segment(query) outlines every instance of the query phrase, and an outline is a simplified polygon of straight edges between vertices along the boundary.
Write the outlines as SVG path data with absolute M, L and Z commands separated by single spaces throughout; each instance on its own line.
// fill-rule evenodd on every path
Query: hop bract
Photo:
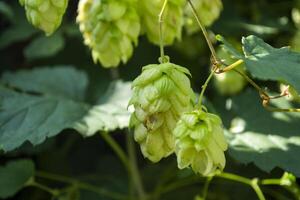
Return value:
M 164 45 L 171 45 L 177 37 L 179 40 L 181 37 L 182 27 L 184 22 L 183 21 L 183 11 L 185 3 L 185 0 L 169 0 L 166 6 L 163 17 L 163 26 L 162 24 L 163 33 Z M 143 30 L 147 36 L 148 39 L 153 43 L 159 45 L 160 41 L 159 33 L 159 29 L 158 16 L 163 6 L 164 0 L 139 0 L 138 4 L 142 22 L 142 26 Z
M 103 67 L 117 67 L 121 62 L 126 63 L 133 53 L 133 43 L 137 45 L 137 41 L 140 31 L 140 21 L 135 7 L 136 3 L 134 0 L 80 0 L 78 10 L 78 15 L 77 20 L 84 38 L 84 43 L 91 48 L 93 59 L 95 63 L 99 61 Z
M 176 144 L 175 151 L 177 156 L 178 166 L 181 169 L 185 168 L 190 166 L 196 174 L 198 173 L 204 176 L 212 175 L 219 170 L 223 170 L 225 166 L 225 159 L 224 152 L 227 148 L 227 143 L 224 136 L 223 132 L 222 123 L 221 119 L 216 115 L 200 110 L 194 110 L 196 111 L 188 112 L 183 114 L 178 122 L 174 131 L 174 135 L 176 139 L 175 146 Z
M 67 7 L 68 1 L 69 0 L 19 0 L 20 4 L 25 7 L 27 19 L 36 27 L 42 30 L 47 34 L 45 35 L 50 35 L 58 28 L 61 23 L 62 19 Z
M 141 75 L 134 80 L 133 85 L 133 96 L 131 99 L 129 104 L 134 106 L 135 110 L 131 117 L 130 127 L 134 127 L 134 135 L 135 139 L 140 145 L 143 155 L 155 163 L 174 152 L 175 142 L 172 132 L 175 127 L 181 113 L 192 110 L 195 97 L 191 87 L 189 78 L 186 76 L 190 74 L 186 68 L 170 63 L 165 63 L 163 64 L 152 64 L 144 67 Z
M 221 0 L 193 0 L 193 4 L 200 18 L 202 23 L 206 26 L 210 26 L 219 16 L 223 8 L 223 5 Z M 188 33 L 192 34 L 200 29 L 195 19 L 194 18 L 191 7 L 187 4 L 185 10 L 186 19 L 185 24 L 186 30 L 187 28 Z

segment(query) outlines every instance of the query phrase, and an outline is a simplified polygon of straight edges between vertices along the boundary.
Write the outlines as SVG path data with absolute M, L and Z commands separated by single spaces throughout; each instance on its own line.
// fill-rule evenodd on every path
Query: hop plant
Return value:
M 163 33 L 164 45 L 172 45 L 175 39 L 181 39 L 181 35 L 183 23 L 183 11 L 185 3 L 185 0 L 169 0 L 166 6 L 163 17 L 163 26 L 162 24 Z M 139 0 L 139 7 L 142 24 L 143 33 L 145 32 L 149 41 L 153 43 L 158 45 L 160 43 L 159 30 L 158 16 L 163 6 L 164 0 Z
M 221 12 L 223 8 L 223 5 L 221 0 L 194 0 L 193 3 L 194 6 L 200 19 L 204 26 L 208 26 L 212 25 L 215 20 L 218 19 Z M 198 31 L 199 27 L 194 19 L 193 13 L 192 10 L 188 4 L 187 3 L 184 11 L 186 18 L 185 22 L 185 26 L 189 34 L 190 33 L 191 34 Z
M 47 34 L 45 35 L 50 35 L 60 26 L 62 19 L 67 7 L 68 1 L 69 0 L 19 0 L 20 4 L 25 8 L 27 18 L 31 24 L 38 28 L 42 30 Z
M 191 166 L 194 172 L 206 176 L 212 175 L 219 170 L 223 170 L 225 166 L 225 159 L 224 152 L 228 146 L 223 133 L 222 122 L 220 118 L 216 115 L 200 110 L 196 110 L 191 112 L 187 112 L 182 115 L 176 126 L 174 130 L 175 142 L 175 152 L 177 156 L 178 166 L 181 169 Z
M 95 63 L 99 61 L 103 67 L 117 67 L 121 62 L 126 63 L 133 53 L 133 44 L 137 45 L 138 38 L 140 31 L 140 24 L 139 17 L 136 10 L 134 0 L 80 0 L 78 10 L 77 22 L 79 23 L 80 29 L 83 35 L 85 44 L 91 48 L 93 59 Z
M 130 127 L 134 127 L 134 136 L 136 141 L 140 144 L 141 150 L 144 156 L 153 162 L 158 162 L 158 161 L 174 152 L 175 141 L 172 132 L 178 120 L 181 113 L 189 111 L 192 109 L 195 98 L 194 93 L 191 88 L 190 81 L 187 75 L 190 75 L 189 71 L 185 68 L 171 63 L 166 63 L 162 64 L 151 64 L 143 67 L 142 74 L 133 81 L 133 95 L 129 104 L 134 106 L 135 110 L 131 117 Z
M 247 83 L 247 81 L 240 75 L 236 72 L 232 70 L 224 73 L 218 74 L 214 74 L 214 84 L 219 93 L 223 95 L 233 95 L 238 93 L 244 88 Z M 232 58 L 226 51 L 221 48 L 217 48 L 217 53 L 218 57 L 222 59 L 222 61 L 226 63 L 226 64 L 230 64 L 234 63 L 237 59 Z M 239 65 L 236 69 L 242 72 L 245 72 L 244 67 L 245 69 L 244 65 Z

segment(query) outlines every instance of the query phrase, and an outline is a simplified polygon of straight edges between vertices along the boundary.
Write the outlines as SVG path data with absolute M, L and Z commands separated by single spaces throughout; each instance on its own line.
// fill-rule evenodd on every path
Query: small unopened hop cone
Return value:
M 103 67 L 117 67 L 121 62 L 126 63 L 133 53 L 133 45 L 137 44 L 140 31 L 140 24 L 139 17 L 136 10 L 136 0 L 80 0 L 78 10 L 77 22 L 79 23 L 80 30 L 83 35 L 85 44 L 91 48 L 93 59 L 95 63 L 100 62 Z
M 175 152 L 177 156 L 178 167 L 181 169 L 191 167 L 194 172 L 200 174 L 204 176 L 209 176 L 214 174 L 219 171 L 223 170 L 226 162 L 224 153 L 227 149 L 227 143 L 223 131 L 222 122 L 220 118 L 216 115 L 206 112 L 202 110 L 194 110 L 196 111 L 188 112 L 183 114 L 178 122 L 174 131 L 174 135 L 176 139 L 175 146 Z
M 47 34 L 45 35 L 51 35 L 60 25 L 68 4 L 68 0 L 19 0 L 20 4 L 24 7 L 26 11 L 26 15 L 29 22 L 36 27 L 42 30 Z
M 191 74 L 186 68 L 170 63 L 166 63 L 162 64 L 151 64 L 143 67 L 142 74 L 133 81 L 133 96 L 128 104 L 134 106 L 135 110 L 131 117 L 130 127 L 134 128 L 134 136 L 136 141 L 140 144 L 141 150 L 144 156 L 153 162 L 158 162 L 158 161 L 174 152 L 175 142 L 174 137 L 172 133 L 180 116 L 181 113 L 192 110 L 195 98 L 193 90 L 191 88 L 190 81 L 187 75 Z

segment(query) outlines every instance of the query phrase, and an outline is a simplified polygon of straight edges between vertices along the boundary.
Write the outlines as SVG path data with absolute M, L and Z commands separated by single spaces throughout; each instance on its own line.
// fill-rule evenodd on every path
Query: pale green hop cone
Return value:
M 194 172 L 202 175 L 207 176 L 212 175 L 218 171 L 222 171 L 225 166 L 225 158 L 224 151 L 226 151 L 228 146 L 223 132 L 222 122 L 220 118 L 216 115 L 200 110 L 196 110 L 191 112 L 187 112 L 182 115 L 176 126 L 174 130 L 175 142 L 175 152 L 177 156 L 178 167 L 181 169 L 191 167 Z
M 36 27 L 42 30 L 47 34 L 45 35 L 51 35 L 60 25 L 68 4 L 68 0 L 19 0 L 20 4 L 25 8 L 27 18 L 30 23 Z
M 140 21 L 136 9 L 136 0 L 80 0 L 78 10 L 77 22 L 79 23 L 80 30 L 83 35 L 85 44 L 91 48 L 93 59 L 95 63 L 100 62 L 103 67 L 117 67 L 121 62 L 126 63 L 133 53 L 134 44 L 137 44 L 140 31 Z
M 158 162 L 158 161 L 174 152 L 175 142 L 172 132 L 175 127 L 181 113 L 192 110 L 195 99 L 194 93 L 191 88 L 190 81 L 187 75 L 191 74 L 186 68 L 170 63 L 166 63 L 162 64 L 153 64 L 143 67 L 142 74 L 133 81 L 133 95 L 129 104 L 134 106 L 135 110 L 131 117 L 130 127 L 134 128 L 134 136 L 136 141 L 140 144 L 141 150 L 144 156 L 153 162 Z
M 208 26 L 212 25 L 214 21 L 218 19 L 223 8 L 223 5 L 221 0 L 192 0 L 192 2 L 195 8 L 200 19 L 204 26 Z M 191 8 L 189 4 L 187 2 L 186 5 L 184 12 L 186 17 L 185 20 L 185 27 L 187 31 L 191 34 L 200 30 L 200 29 L 196 21 Z
M 184 23 L 183 18 L 183 11 L 185 3 L 185 0 L 169 0 L 166 6 L 163 17 L 163 27 L 162 25 L 163 33 L 164 45 L 172 45 L 175 39 L 181 39 L 181 35 L 182 29 Z M 142 23 L 142 30 L 146 35 L 150 42 L 155 43 L 153 44 L 159 45 L 160 41 L 159 30 L 159 26 L 158 17 L 163 5 L 164 0 L 139 0 L 138 5 Z

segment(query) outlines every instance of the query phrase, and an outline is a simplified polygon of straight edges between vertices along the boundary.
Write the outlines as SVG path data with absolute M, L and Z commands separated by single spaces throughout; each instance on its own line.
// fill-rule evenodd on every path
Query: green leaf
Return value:
M 11 28 L 6 29 L 1 33 L 0 38 L 0 50 L 16 42 L 23 41 L 29 38 L 37 32 L 38 31 L 34 29 L 27 24 L 27 25 L 18 24 L 18 25 L 10 27 Z
M 41 68 L 30 71 L 20 71 L 16 73 L 7 73 L 3 75 L 2 82 L 10 88 L 16 88 L 19 90 L 14 90 L 3 87 L 0 87 L 0 96 L 2 109 L 0 113 L 0 149 L 7 151 L 15 149 L 26 141 L 30 141 L 34 145 L 41 143 L 47 138 L 55 135 L 68 128 L 74 128 L 82 134 L 86 136 L 90 136 L 101 130 L 110 131 L 119 128 L 127 127 L 129 119 L 129 113 L 127 110 L 127 103 L 131 94 L 130 88 L 130 84 L 119 81 L 113 82 L 104 96 L 100 97 L 97 104 L 91 105 L 85 101 L 85 95 L 88 84 L 88 78 L 86 74 L 74 68 L 63 66 L 52 68 Z
M 275 48 L 266 43 L 261 39 L 255 36 L 251 35 L 247 37 L 243 37 L 242 40 L 244 55 L 238 58 L 243 59 L 248 70 L 253 77 L 263 80 L 270 80 L 283 82 L 287 83 L 291 85 L 300 93 L 300 54 L 296 52 L 292 52 L 288 47 Z M 234 56 L 237 56 L 232 47 L 223 39 L 218 39 L 224 43 L 224 47 Z
M 56 54 L 61 50 L 63 49 L 65 45 L 65 41 L 61 33 L 56 33 L 51 36 L 47 37 L 43 35 L 34 39 L 24 50 L 24 54 L 27 59 L 30 60 L 45 58 L 50 57 Z
M 15 194 L 24 187 L 27 182 L 34 176 L 34 164 L 31 160 L 27 160 L 23 159 L 22 160 L 18 160 L 9 162 L 4 166 L 0 166 L 0 198 L 7 198 L 12 196 Z
M 12 21 L 13 17 L 14 13 L 13 15 L 13 11 L 12 9 L 7 3 L 0 1 L 0 15 L 2 15 L 7 18 L 11 21 Z
M 266 111 L 261 104 L 261 101 L 257 92 L 248 89 L 247 91 L 227 102 L 227 106 L 231 104 L 232 106 L 225 112 L 221 113 L 224 119 L 230 115 L 234 114 L 235 116 L 228 127 L 229 131 L 227 135 L 228 137 L 230 146 L 229 153 L 235 159 L 243 163 L 250 163 L 252 162 L 261 169 L 268 172 L 277 167 L 293 173 L 298 176 L 300 176 L 300 159 L 299 155 L 300 147 L 300 138 L 299 129 L 300 113 L 279 113 Z M 284 99 L 277 99 L 273 106 L 284 108 L 291 107 L 290 103 Z

